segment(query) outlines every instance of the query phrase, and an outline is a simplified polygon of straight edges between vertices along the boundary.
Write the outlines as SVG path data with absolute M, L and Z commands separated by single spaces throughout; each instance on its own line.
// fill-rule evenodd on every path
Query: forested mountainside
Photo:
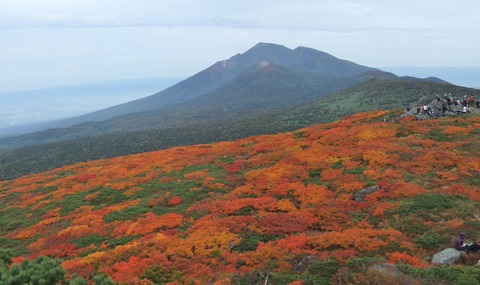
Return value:
M 67 120 L 56 122 L 47 130 L 0 140 L 0 149 L 9 150 L 20 147 L 50 143 L 113 133 L 127 133 L 133 130 L 138 131 L 168 129 L 179 127 L 191 127 L 200 123 L 207 124 L 214 124 L 218 118 L 234 122 L 264 113 L 301 105 L 373 78 L 397 78 L 394 74 L 339 59 L 320 51 L 303 47 L 292 50 L 280 45 L 261 43 L 242 54 L 238 54 L 227 60 L 219 61 L 208 68 L 154 95 Z
M 0 183 L 0 218 L 1 278 L 16 278 L 15 273 L 35 266 L 56 269 L 59 280 L 94 281 L 98 284 L 222 284 L 416 284 L 479 284 L 480 269 L 464 263 L 449 267 L 437 267 L 430 264 L 432 255 L 452 245 L 453 238 L 462 230 L 471 240 L 480 236 L 479 206 L 480 196 L 480 117 L 472 115 L 450 116 L 421 121 L 408 117 L 399 120 L 400 111 L 374 111 L 353 115 L 337 121 L 274 135 L 260 135 L 229 142 L 195 145 L 81 163 Z M 376 189 L 363 196 L 358 195 L 365 188 Z M 31 258 L 36 260 L 23 262 L 23 267 L 12 265 Z M 394 272 L 380 268 L 395 268 Z
M 233 117 L 228 115 L 223 111 L 217 113 L 200 102 L 196 105 L 185 105 L 169 112 L 144 117 L 146 125 L 150 121 L 155 121 L 159 128 L 142 132 L 131 126 L 132 131 L 127 133 L 119 132 L 78 139 L 72 139 L 67 141 L 20 148 L 12 151 L 0 153 L 0 179 L 11 179 L 25 174 L 42 172 L 53 168 L 84 161 L 155 150 L 176 146 L 238 139 L 247 136 L 290 131 L 316 124 L 330 122 L 355 113 L 372 110 L 385 110 L 397 108 L 404 108 L 424 97 L 434 100 L 437 94 L 451 93 L 460 96 L 467 94 L 480 95 L 478 90 L 448 84 L 409 78 L 401 78 L 393 80 L 372 79 L 342 91 L 296 107 L 284 107 L 279 110 L 259 109 L 255 116 Z M 63 130 L 57 129 L 50 132 L 32 134 L 33 140 L 53 138 Z M 1 142 L 16 146 L 24 142 L 25 137 L 5 139 Z M 271 101 L 283 96 L 279 87 L 280 95 L 271 94 L 260 97 Z M 245 104 L 251 105 L 258 101 L 252 96 Z M 196 108 L 203 111 L 203 116 L 199 117 L 197 112 L 188 112 Z M 181 109 L 183 115 L 178 117 L 175 112 Z M 268 104 L 263 101 L 257 105 Z M 84 127 L 78 127 L 79 131 Z

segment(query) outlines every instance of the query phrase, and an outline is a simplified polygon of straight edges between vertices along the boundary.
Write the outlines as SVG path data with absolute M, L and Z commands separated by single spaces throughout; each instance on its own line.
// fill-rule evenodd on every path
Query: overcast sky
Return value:
M 480 0 L 169 0 L 0 0 L 0 92 L 31 89 L 104 80 L 150 77 L 189 77 L 216 62 L 244 52 L 259 42 L 277 43 L 290 48 L 305 46 L 324 51 L 337 57 L 372 67 L 397 66 L 429 66 L 480 67 Z

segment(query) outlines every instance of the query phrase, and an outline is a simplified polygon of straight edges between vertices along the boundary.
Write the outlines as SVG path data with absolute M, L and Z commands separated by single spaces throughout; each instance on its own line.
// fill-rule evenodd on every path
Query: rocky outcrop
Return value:
M 362 189 L 354 194 L 353 199 L 357 202 L 364 202 L 365 197 L 370 194 L 376 192 L 380 190 L 380 187 L 376 185 Z
M 398 268 L 396 265 L 388 263 L 378 263 L 380 264 L 375 264 L 370 267 L 371 270 L 374 270 L 387 275 L 397 277 L 404 275 Z
M 400 117 L 415 116 L 417 120 L 423 120 L 428 119 L 433 117 L 437 117 L 449 115 L 457 115 L 462 113 L 463 105 L 448 104 L 446 100 L 437 95 L 437 96 L 434 100 L 430 100 L 426 97 L 422 97 L 415 103 L 406 109 Z M 473 107 L 467 108 L 465 112 L 470 113 L 479 114 L 480 110 Z M 425 106 L 427 107 L 428 113 L 423 113 L 423 108 Z M 422 109 L 422 112 L 419 112 L 419 109 Z
M 457 250 L 453 248 L 448 248 L 436 254 L 432 257 L 432 264 L 437 265 L 444 266 L 451 265 L 460 260 L 462 252 Z

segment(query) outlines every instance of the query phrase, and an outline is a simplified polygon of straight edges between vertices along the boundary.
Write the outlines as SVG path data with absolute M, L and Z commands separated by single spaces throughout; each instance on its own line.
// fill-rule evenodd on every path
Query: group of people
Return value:
M 433 117 L 435 115 L 433 110 L 430 106 L 426 105 L 422 106 L 417 108 L 417 114 L 423 114 Z
M 460 105 L 467 108 L 471 107 L 480 108 L 480 98 L 477 96 L 472 95 L 470 96 L 464 95 L 463 99 L 460 99 L 450 93 L 449 94 L 445 93 L 443 97 L 446 101 L 448 105 L 453 105 L 458 106 Z M 437 100 L 439 101 L 441 100 L 439 96 L 437 94 Z
M 448 108 L 449 110 L 451 105 L 458 106 L 462 106 L 460 107 L 462 108 L 457 111 L 458 114 L 463 114 L 467 113 L 469 107 L 470 108 L 480 108 L 480 98 L 477 96 L 472 95 L 470 96 L 464 95 L 463 99 L 460 100 L 460 99 L 455 96 L 451 96 L 453 95 L 451 93 L 447 94 L 445 93 L 443 97 L 445 98 L 443 98 L 447 103 Z M 441 100 L 439 96 L 437 94 L 437 100 L 439 101 Z
M 437 103 L 441 104 L 441 108 L 437 106 L 438 111 L 444 114 L 448 111 L 450 112 L 454 112 L 458 114 L 464 114 L 471 111 L 469 108 L 480 108 L 480 100 L 479 96 L 470 95 L 472 96 L 465 95 L 461 98 L 458 98 L 450 93 L 444 93 L 443 98 L 437 94 L 436 97 Z M 438 114 L 435 114 L 435 110 L 429 105 L 425 105 L 417 107 L 417 114 L 424 114 L 433 117 Z
M 479 250 L 480 250 L 480 241 L 476 242 L 475 241 L 471 243 L 466 243 L 465 238 L 465 233 L 462 232 L 455 240 L 454 243 L 454 248 L 460 251 L 465 251 L 468 253 L 475 252 Z

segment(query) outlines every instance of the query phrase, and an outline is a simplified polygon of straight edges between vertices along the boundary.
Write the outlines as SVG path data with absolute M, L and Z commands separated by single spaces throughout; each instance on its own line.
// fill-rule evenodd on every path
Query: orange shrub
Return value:
M 178 196 L 174 196 L 170 198 L 167 204 L 172 207 L 175 206 L 180 205 L 183 201 L 184 200 L 180 197 Z

